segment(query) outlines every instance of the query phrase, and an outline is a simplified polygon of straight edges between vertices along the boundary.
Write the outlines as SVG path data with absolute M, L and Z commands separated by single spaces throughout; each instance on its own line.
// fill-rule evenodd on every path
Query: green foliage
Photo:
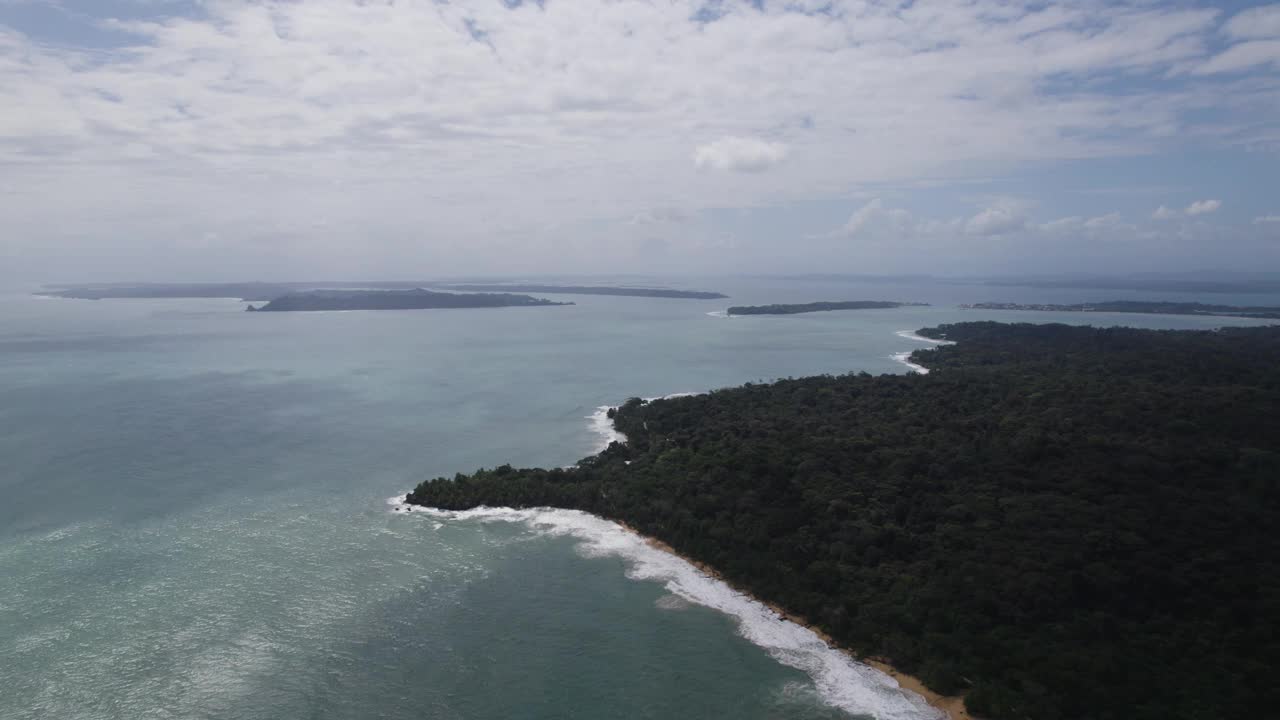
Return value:
M 760 306 L 734 306 L 727 309 L 727 315 L 764 315 L 797 314 L 824 311 L 841 310 L 874 309 L 887 309 L 908 306 L 925 306 L 927 303 L 905 303 L 886 301 L 840 301 L 838 302 L 816 302 L 800 304 L 776 304 Z
M 1203 720 L 1269 716 L 1280 703 L 1280 534 L 1280 327 L 1188 332 L 968 323 L 921 331 L 959 344 L 916 353 L 912 359 L 937 371 L 925 376 L 824 375 L 651 402 L 629 399 L 613 416 L 627 440 L 569 469 L 497 469 L 423 482 L 409 501 L 453 510 L 487 505 L 570 507 L 619 519 L 720 570 L 734 584 L 820 624 L 840 643 L 869 655 L 883 655 L 941 692 L 965 690 L 971 711 L 993 719 Z

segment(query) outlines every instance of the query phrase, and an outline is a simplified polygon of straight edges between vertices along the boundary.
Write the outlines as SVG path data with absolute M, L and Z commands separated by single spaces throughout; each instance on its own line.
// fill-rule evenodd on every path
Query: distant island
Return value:
M 1106 301 L 1095 303 L 1064 304 L 985 303 L 967 304 L 960 307 L 969 309 L 1070 312 L 1107 312 L 1228 316 L 1274 319 L 1280 319 L 1280 307 L 1215 305 L 1192 302 L 1137 301 Z
M 988 286 L 1091 289 L 1106 290 L 1140 290 L 1158 292 L 1208 293 L 1280 293 L 1280 273 L 1229 273 L 1217 276 L 1204 277 L 1205 273 L 1187 274 L 1146 273 L 1126 276 L 1037 277 L 1006 277 L 982 279 L 980 283 Z
M 508 291 L 510 292 L 620 296 L 691 299 L 723 299 L 729 296 L 716 292 L 691 291 L 659 288 L 649 288 L 602 286 L 549 285 L 534 284 L 445 284 L 440 286 L 453 290 L 495 292 Z
M 726 311 L 728 315 L 779 315 L 841 310 L 882 309 L 886 309 L 910 306 L 927 306 L 927 303 L 909 303 L 885 301 L 843 301 L 841 302 L 816 302 L 801 304 L 777 304 L 758 306 L 732 306 Z
M 386 310 L 547 306 L 573 305 L 517 294 L 444 293 L 420 289 L 407 290 L 319 290 L 291 293 L 274 299 L 260 307 L 249 306 L 247 310 L 251 312 L 358 310 Z
M 454 510 L 491 506 L 574 508 L 619 521 L 720 573 L 729 583 L 828 633 L 835 642 L 869 660 L 884 659 L 945 695 L 963 694 L 969 712 L 992 720 L 1227 719 L 1271 716 L 1280 702 L 1280 533 L 1280 362 L 1280 327 L 1168 331 L 976 322 L 922 330 L 919 334 L 958 343 L 913 353 L 912 360 L 934 370 L 929 375 L 847 375 L 791 379 L 654 402 L 632 398 L 610 414 L 625 440 L 569 468 L 519 469 L 507 466 L 423 482 L 406 497 L 411 504 Z

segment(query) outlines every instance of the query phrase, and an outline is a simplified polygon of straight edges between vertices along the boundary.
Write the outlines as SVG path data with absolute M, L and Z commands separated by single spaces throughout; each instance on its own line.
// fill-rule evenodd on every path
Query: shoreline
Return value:
M 920 679 L 896 669 L 883 658 L 875 657 L 860 657 L 851 650 L 839 644 L 827 633 L 804 617 L 791 613 L 776 604 L 762 600 L 742 590 L 709 565 L 680 553 L 668 544 L 656 538 L 646 535 L 624 521 L 608 518 L 604 518 L 640 538 L 646 544 L 654 549 L 681 559 L 709 577 L 768 608 L 784 620 L 807 629 L 818 637 L 832 649 L 843 654 L 856 663 L 871 667 L 895 680 L 901 689 L 922 697 L 928 705 L 941 712 L 950 720 L 978 720 L 965 709 L 963 695 L 946 696 L 929 689 Z

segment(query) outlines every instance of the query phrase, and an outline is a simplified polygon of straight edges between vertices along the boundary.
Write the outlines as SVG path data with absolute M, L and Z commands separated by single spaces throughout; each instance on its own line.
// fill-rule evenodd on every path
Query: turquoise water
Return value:
M 921 346 L 895 332 L 965 319 L 1055 320 L 1162 327 L 1211 327 L 1245 320 L 962 311 L 954 303 L 987 300 L 1081 301 L 1122 297 L 1117 293 L 939 286 L 820 284 L 767 280 L 703 280 L 686 285 L 731 293 L 731 302 L 573 296 L 573 307 L 440 311 L 248 314 L 232 300 L 75 301 L 34 298 L 14 289 L 0 301 L 0 718 L 760 718 L 929 717 L 928 712 L 875 675 L 841 665 L 791 629 L 772 625 L 744 601 L 588 518 L 565 514 L 479 518 L 394 513 L 387 501 L 424 478 L 498 464 L 565 465 L 595 450 L 603 439 L 590 420 L 597 407 L 625 400 L 819 372 L 906 372 L 891 355 Z M 937 307 L 783 317 L 719 318 L 707 314 L 731 304 L 865 298 L 931 301 Z M 1276 302 L 1275 298 L 1218 298 L 1206 301 Z

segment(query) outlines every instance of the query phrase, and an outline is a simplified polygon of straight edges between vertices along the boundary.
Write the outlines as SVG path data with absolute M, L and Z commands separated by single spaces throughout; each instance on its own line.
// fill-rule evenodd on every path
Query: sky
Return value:
M 0 279 L 32 281 L 419 278 L 453 275 L 616 273 L 839 273 L 972 275 L 1160 271 L 1280 271 L 1280 4 L 1165 2 L 697 0 L 0 0 Z

